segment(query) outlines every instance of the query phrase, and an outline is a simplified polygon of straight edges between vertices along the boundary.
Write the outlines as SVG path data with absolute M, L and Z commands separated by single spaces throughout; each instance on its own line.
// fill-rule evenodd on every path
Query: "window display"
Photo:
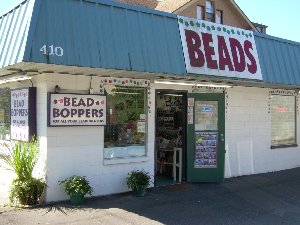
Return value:
M 142 156 L 146 155 L 146 134 L 147 106 L 146 108 L 147 101 L 146 88 L 120 87 L 116 86 L 107 97 L 107 124 L 105 127 L 105 132 L 104 159 L 121 158 Z
M 271 127 L 272 137 L 271 144 L 272 146 L 289 145 L 296 144 L 296 100 L 295 96 L 294 96 L 271 95 Z
M 183 144 L 183 110 L 182 112 L 183 104 L 183 99 L 182 95 L 170 94 L 159 94 L 156 101 L 157 105 L 156 134 L 156 141 L 157 145 L 156 152 L 157 162 L 156 179 L 158 187 L 161 183 L 165 184 L 167 182 L 173 182 L 177 180 L 176 174 L 181 174 L 181 169 L 182 161 L 180 156 L 179 162 L 176 164 L 176 149 L 179 149 L 179 153 L 182 154 L 181 151 Z M 179 183 L 181 180 L 181 176 L 178 177 Z M 179 164 L 178 168 L 175 166 Z M 177 169 L 179 172 L 177 173 Z
M 0 89 L 0 138 L 1 140 L 5 140 L 10 139 L 10 90 L 7 88 L 3 88 L 5 89 Z

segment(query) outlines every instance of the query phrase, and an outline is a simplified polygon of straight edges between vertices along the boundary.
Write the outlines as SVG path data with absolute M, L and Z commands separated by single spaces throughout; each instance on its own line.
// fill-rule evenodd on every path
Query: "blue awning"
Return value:
M 157 11 L 114 2 L 109 0 L 26 0 L 11 11 L 0 18 L 0 69 L 22 62 L 26 62 L 95 68 L 102 68 L 118 70 L 144 72 L 184 77 L 187 75 L 185 66 L 177 20 L 177 15 Z M 255 33 L 255 39 L 262 71 L 264 83 L 280 85 L 300 85 L 300 44 L 266 35 Z

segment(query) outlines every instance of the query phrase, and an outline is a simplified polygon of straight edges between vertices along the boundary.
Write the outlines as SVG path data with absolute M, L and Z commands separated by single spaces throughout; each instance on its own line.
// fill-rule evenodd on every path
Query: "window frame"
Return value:
M 8 115 L 6 115 L 5 114 L 5 108 L 3 108 L 4 114 L 4 118 L 7 116 L 7 121 L 8 123 L 6 124 L 5 121 L 4 121 L 3 125 L 0 126 L 0 129 L 2 129 L 5 125 L 9 125 L 8 126 L 8 133 L 3 134 L 2 131 L 0 133 L 0 140 L 5 141 L 10 141 L 11 139 L 11 106 L 11 89 L 7 87 L 3 87 L 5 88 L 0 88 L 0 96 L 3 93 L 8 92 L 5 94 L 9 95 L 7 96 L 8 100 L 6 108 L 7 106 L 8 108 Z
M 214 11 L 216 12 L 215 15 L 215 23 L 217 23 L 217 12 L 220 12 L 221 13 L 221 17 L 220 18 L 221 22 L 217 24 L 223 24 L 223 10 L 217 9 Z
M 223 24 L 224 20 L 223 22 L 223 10 L 221 9 L 216 9 L 216 6 L 215 1 L 207 0 L 206 1 L 204 6 L 202 5 L 197 5 L 196 12 L 196 18 L 200 20 L 204 20 L 209 22 L 216 23 L 217 13 L 218 12 L 222 13 L 221 14 L 221 23 L 218 24 Z M 207 20 L 207 10 L 206 5 L 207 7 L 207 2 L 210 2 L 213 8 L 212 21 Z M 199 18 L 198 9 L 201 8 L 202 18 Z
M 210 0 L 206 0 L 205 3 L 205 17 L 204 17 L 206 21 L 215 23 L 216 17 L 216 11 L 215 2 Z M 212 10 L 213 12 L 212 17 L 212 21 L 207 20 L 207 12 L 208 14 L 207 9 L 207 2 L 210 2 L 212 6 L 213 10 Z M 211 14 L 210 12 L 209 14 Z
M 270 110 L 271 134 L 271 144 L 270 148 L 273 149 L 285 148 L 296 147 L 298 146 L 297 134 L 297 97 L 295 95 L 277 94 L 271 94 L 271 96 L 289 96 L 294 98 L 294 122 L 295 128 L 294 132 L 295 138 L 295 143 L 286 144 L 282 144 L 274 145 L 272 143 L 272 103 L 270 99 Z
M 201 20 L 205 20 L 205 9 L 206 11 L 205 6 L 201 5 L 197 5 L 197 13 L 196 11 L 197 16 L 196 14 L 197 19 Z M 198 9 L 201 8 L 201 17 L 203 18 L 198 18 Z

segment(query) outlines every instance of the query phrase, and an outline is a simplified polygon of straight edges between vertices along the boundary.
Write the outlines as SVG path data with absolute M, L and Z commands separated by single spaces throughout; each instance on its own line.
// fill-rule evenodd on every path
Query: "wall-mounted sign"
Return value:
M 90 95 L 68 94 L 53 94 L 49 94 L 48 107 L 49 116 L 48 117 L 48 125 L 51 126 L 97 126 L 106 125 L 106 97 L 98 95 Z
M 178 20 L 186 67 L 187 73 L 210 75 L 244 78 L 262 80 L 262 75 L 255 42 L 253 32 L 251 31 L 209 22 L 186 17 L 178 16 Z
M 27 88 L 17 89 L 11 90 L 11 105 L 10 109 L 11 113 L 11 139 L 15 140 L 28 141 L 32 138 L 33 135 L 36 135 L 36 88 L 32 87 Z

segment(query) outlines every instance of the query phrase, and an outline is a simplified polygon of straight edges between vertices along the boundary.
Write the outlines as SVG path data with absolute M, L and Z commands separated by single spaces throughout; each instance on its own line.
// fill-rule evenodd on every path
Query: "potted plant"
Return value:
M 65 187 L 65 190 L 66 194 L 70 196 L 70 198 L 71 204 L 75 205 L 79 205 L 83 203 L 84 199 L 84 196 L 87 194 L 91 195 L 93 191 L 92 187 L 90 185 L 88 180 L 83 176 L 76 176 L 74 175 L 62 181 L 59 181 L 60 186 L 62 183 Z
M 136 196 L 141 197 L 145 195 L 145 191 L 150 185 L 151 178 L 148 172 L 146 172 L 143 170 L 134 170 L 129 173 L 128 172 L 127 182 L 128 188 L 132 189 L 132 190 Z

